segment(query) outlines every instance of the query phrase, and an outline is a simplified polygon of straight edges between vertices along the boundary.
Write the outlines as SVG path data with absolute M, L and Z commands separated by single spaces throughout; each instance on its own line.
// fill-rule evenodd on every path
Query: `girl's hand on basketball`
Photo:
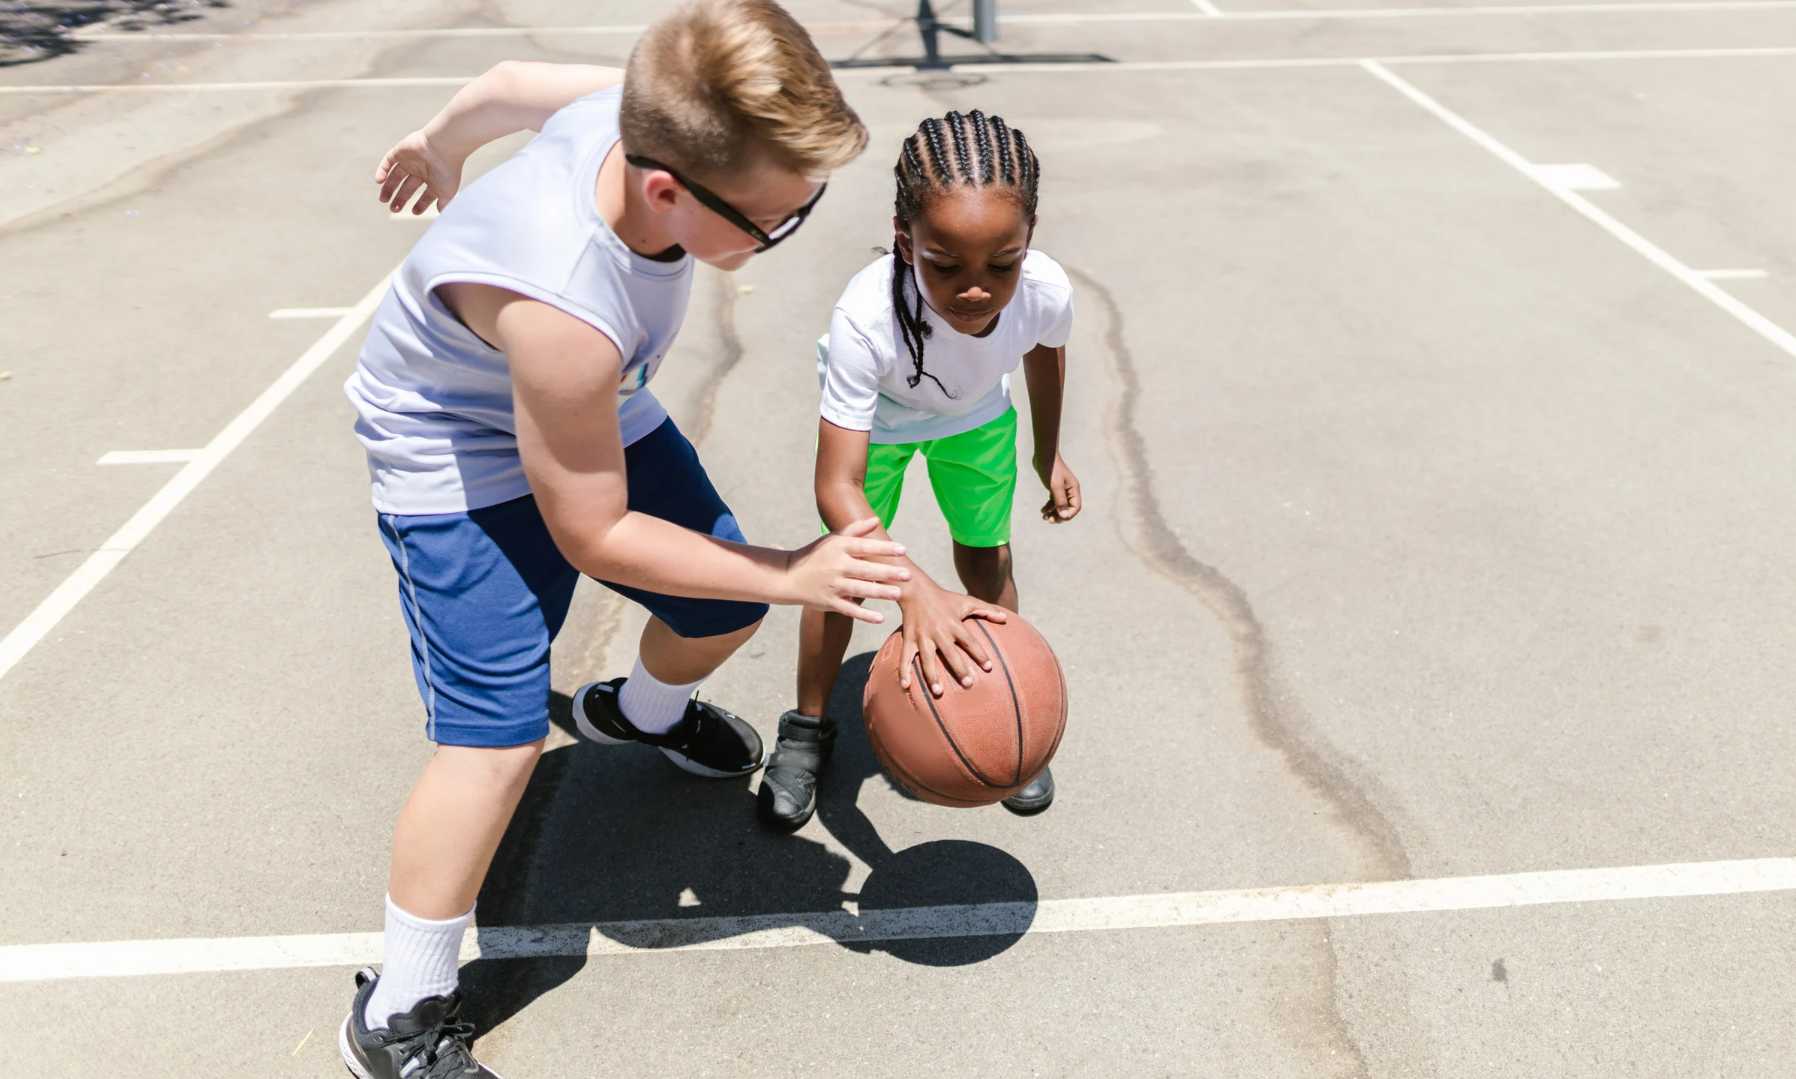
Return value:
M 946 671 L 964 687 L 974 683 L 974 667 L 990 672 L 993 663 L 980 634 L 969 626 L 965 619 L 977 617 L 1000 623 L 1008 619 L 1005 609 L 926 583 L 908 591 L 901 601 L 903 652 L 899 675 L 901 688 L 909 690 L 913 671 L 919 664 L 930 693 L 939 698 L 946 690 Z
M 1048 492 L 1049 496 L 1041 511 L 1044 521 L 1051 523 L 1063 523 L 1071 520 L 1079 514 L 1082 505 L 1080 484 L 1077 478 L 1057 452 L 1050 464 L 1036 460 L 1037 472 Z
M 866 518 L 791 553 L 787 569 L 796 602 L 813 609 L 839 613 L 858 620 L 876 624 L 884 621 L 883 613 L 863 607 L 864 600 L 900 600 L 901 593 L 897 585 L 911 578 L 907 567 L 886 560 L 901 558 L 906 549 L 900 544 L 872 536 L 880 526 L 877 518 Z
M 384 155 L 374 174 L 374 182 L 380 185 L 380 199 L 395 214 L 402 212 L 416 194 L 416 202 L 411 204 L 411 213 L 416 216 L 425 213 L 433 203 L 440 208 L 446 207 L 459 189 L 465 158 L 443 150 L 430 140 L 423 129 L 404 137 Z

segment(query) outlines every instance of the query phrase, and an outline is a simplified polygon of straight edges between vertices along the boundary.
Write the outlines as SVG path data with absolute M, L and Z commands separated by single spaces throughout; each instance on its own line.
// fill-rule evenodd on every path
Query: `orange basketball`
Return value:
M 966 621 L 986 644 L 994 662 L 992 672 L 975 671 L 974 685 L 965 688 L 946 678 L 944 696 L 931 696 L 918 661 L 914 662 L 908 691 L 900 686 L 898 668 L 904 647 L 901 632 L 893 632 L 876 655 L 864 690 L 863 713 L 870 743 L 886 774 L 921 800 L 947 806 L 968 807 L 993 804 L 1021 790 L 1049 764 L 1066 726 L 1067 698 L 1063 672 L 1049 644 L 1031 625 L 1013 612 L 1002 625 L 971 617 Z

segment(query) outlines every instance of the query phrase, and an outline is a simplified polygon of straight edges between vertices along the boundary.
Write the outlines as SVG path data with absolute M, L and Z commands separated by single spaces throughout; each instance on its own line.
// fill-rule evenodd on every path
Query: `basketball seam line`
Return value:
M 980 771 L 966 756 L 952 734 L 947 729 L 936 707 L 927 677 L 924 675 L 920 655 L 913 658 L 919 678 L 919 689 L 946 742 L 971 775 L 985 785 L 993 787 L 1004 787 L 1009 785 L 995 782 Z
M 909 786 L 943 799 L 942 804 L 957 808 L 976 808 L 985 803 L 975 803 L 938 790 L 918 780 L 912 775 L 894 762 L 887 760 L 887 765 L 897 776 L 901 785 Z
M 1005 676 L 1013 703 L 1013 712 L 1016 728 L 1017 760 L 1013 783 L 1019 783 L 1023 781 L 1024 734 L 1020 703 L 1014 682 L 1001 649 L 984 624 L 976 621 L 976 627 L 986 639 Z

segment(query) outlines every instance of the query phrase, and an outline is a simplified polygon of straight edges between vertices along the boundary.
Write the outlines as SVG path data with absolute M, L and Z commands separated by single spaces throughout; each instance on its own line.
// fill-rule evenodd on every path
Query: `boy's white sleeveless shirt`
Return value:
M 554 306 L 595 327 L 615 343 L 624 361 L 617 406 L 625 446 L 659 427 L 667 415 L 646 387 L 677 334 L 691 293 L 692 259 L 661 263 L 629 251 L 600 216 L 594 202 L 598 168 L 618 139 L 619 88 L 579 99 L 556 113 L 524 149 L 463 190 L 430 227 L 399 269 L 373 320 L 358 366 L 344 387 L 357 412 L 356 434 L 367 450 L 375 507 L 393 514 L 444 514 L 494 505 L 529 493 L 516 443 L 511 383 L 507 359 L 456 320 L 434 290 L 447 283 L 470 282 L 499 286 Z

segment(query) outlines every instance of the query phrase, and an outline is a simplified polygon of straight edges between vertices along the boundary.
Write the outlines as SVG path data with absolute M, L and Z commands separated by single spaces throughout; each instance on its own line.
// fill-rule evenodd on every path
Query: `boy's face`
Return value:
M 930 308 L 957 333 L 976 335 L 983 333 L 1016 293 L 1034 224 L 1025 216 L 1015 198 L 1003 189 L 965 186 L 937 193 L 928 201 L 907 235 L 894 220 L 900 254 L 916 268 L 917 281 Z
M 717 212 L 703 205 L 672 178 L 661 172 L 650 178 L 649 198 L 660 208 L 673 215 L 670 225 L 680 246 L 694 258 L 720 269 L 735 270 L 757 254 L 758 240 Z M 771 233 L 817 196 L 823 183 L 768 161 L 762 161 L 736 173 L 705 184 L 709 191 L 729 204 L 765 232 Z

